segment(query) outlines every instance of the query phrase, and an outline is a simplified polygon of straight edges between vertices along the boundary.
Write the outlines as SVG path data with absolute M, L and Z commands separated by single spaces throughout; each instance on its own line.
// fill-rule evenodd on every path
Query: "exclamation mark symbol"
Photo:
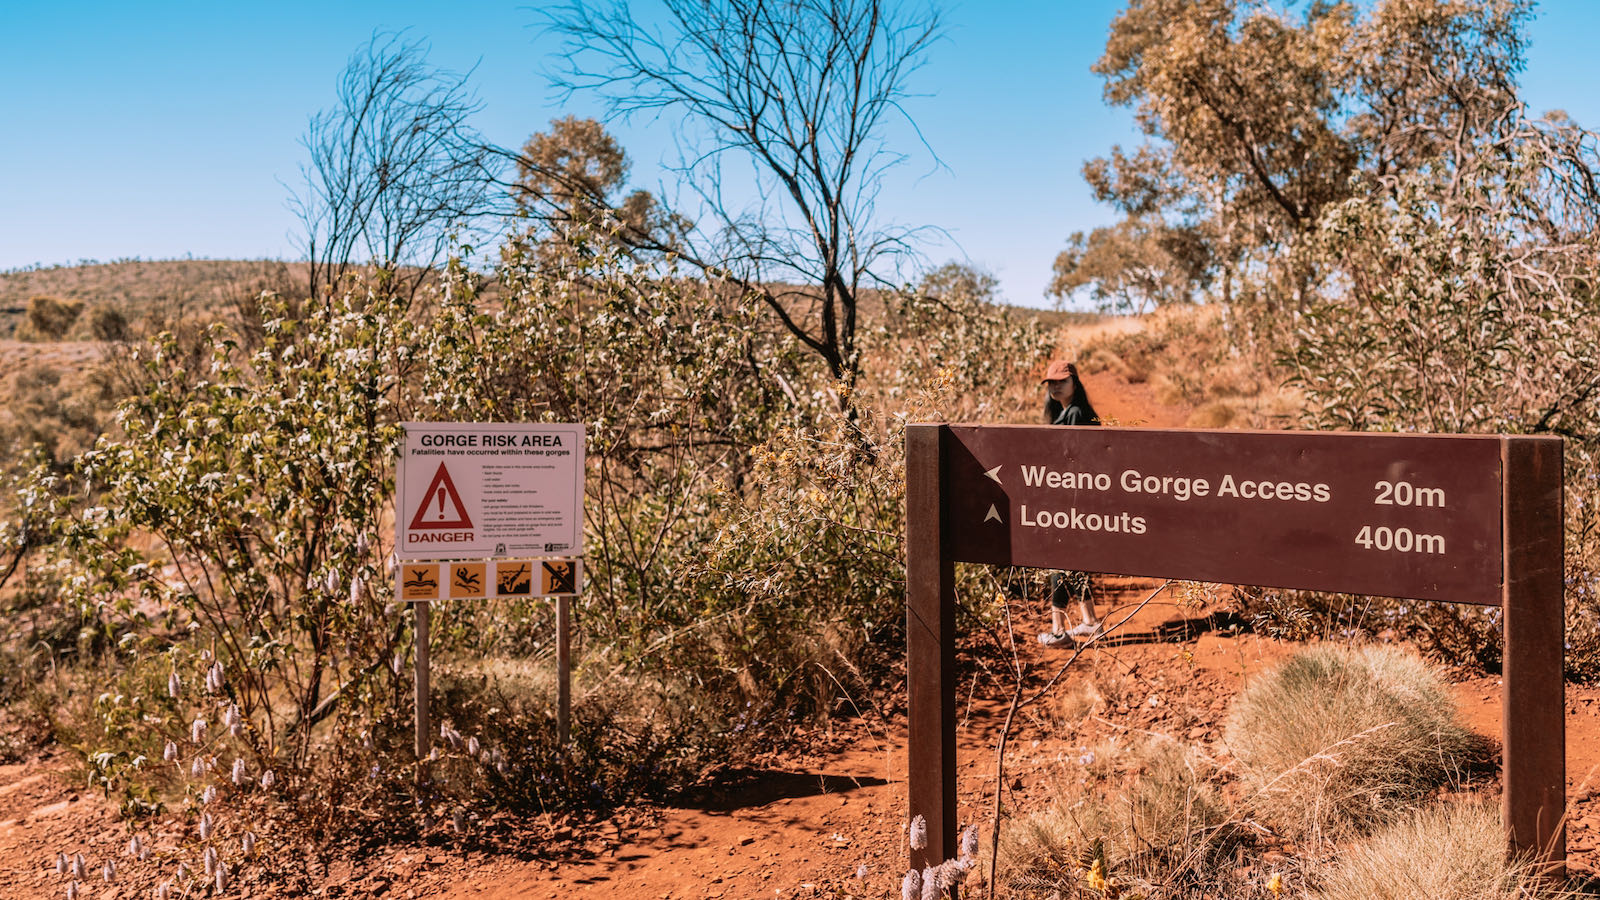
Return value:
M 444 506 L 446 494 L 446 490 L 441 486 L 437 492 L 439 508 L 439 520 L 443 521 L 445 517 L 444 512 Z

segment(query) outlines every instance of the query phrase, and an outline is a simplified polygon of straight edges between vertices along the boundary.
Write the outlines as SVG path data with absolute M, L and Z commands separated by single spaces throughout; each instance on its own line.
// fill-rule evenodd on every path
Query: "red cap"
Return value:
M 1050 363 L 1043 377 L 1042 382 L 1065 380 L 1069 378 L 1076 378 L 1078 374 L 1075 364 L 1062 360 L 1057 360 Z

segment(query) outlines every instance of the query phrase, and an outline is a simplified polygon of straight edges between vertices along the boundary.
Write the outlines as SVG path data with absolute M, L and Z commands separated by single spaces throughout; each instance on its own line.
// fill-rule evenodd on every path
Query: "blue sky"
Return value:
M 309 115 L 332 102 L 335 79 L 353 50 L 376 30 L 404 29 L 430 43 L 432 63 L 459 71 L 475 67 L 472 80 L 484 105 L 477 127 L 499 144 L 517 145 L 561 114 L 599 115 L 598 105 L 580 98 L 563 107 L 545 77 L 559 46 L 540 32 L 538 10 L 523 2 L 462 2 L 96 3 L 0 1 L 0 268 L 127 257 L 293 258 L 296 223 L 286 204 L 289 190 L 301 183 L 302 137 Z M 995 273 L 1010 301 L 1042 306 L 1052 261 L 1070 233 L 1111 222 L 1111 212 L 1092 203 L 1078 172 L 1085 159 L 1137 141 L 1128 111 L 1103 106 L 1100 81 L 1090 70 L 1120 3 L 1115 0 L 971 0 L 945 7 L 946 36 L 914 79 L 909 111 L 938 160 L 904 134 L 893 136 L 912 158 L 890 175 L 879 201 L 879 213 L 898 223 L 936 225 L 950 236 L 923 249 L 930 263 L 968 260 Z M 1538 7 L 1524 89 L 1534 109 L 1564 108 L 1585 126 L 1600 127 L 1592 44 L 1600 29 L 1600 4 L 1589 0 L 1547 0 Z M 611 126 L 632 158 L 634 185 L 658 190 L 666 177 L 660 164 L 676 159 L 666 122 L 634 121 Z

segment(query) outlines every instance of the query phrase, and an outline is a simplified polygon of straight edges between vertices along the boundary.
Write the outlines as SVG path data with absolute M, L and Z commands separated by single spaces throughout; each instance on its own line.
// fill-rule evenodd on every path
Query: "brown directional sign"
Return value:
M 944 535 L 953 560 L 1046 567 L 1485 604 L 1502 600 L 1501 439 L 1494 436 L 1444 436 L 951 425 L 943 433 Z
M 1563 442 L 1548 436 L 1449 436 L 911 424 L 906 428 L 908 815 L 926 819 L 929 843 L 909 856 L 913 869 L 956 855 L 956 617 L 954 560 L 1499 605 L 1504 623 L 1503 819 L 1510 853 L 1533 856 L 1549 873 L 1560 875 L 1565 857 Z

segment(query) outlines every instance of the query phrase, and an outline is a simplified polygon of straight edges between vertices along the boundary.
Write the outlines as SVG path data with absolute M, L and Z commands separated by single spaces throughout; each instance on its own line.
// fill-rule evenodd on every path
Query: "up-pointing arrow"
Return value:
M 991 505 L 988 512 L 983 522 L 987 522 L 992 520 L 1004 524 L 998 511 L 996 505 L 992 504 Z
M 1001 483 L 998 473 L 1002 466 L 997 466 L 989 470 L 986 470 L 984 474 L 997 483 Z

